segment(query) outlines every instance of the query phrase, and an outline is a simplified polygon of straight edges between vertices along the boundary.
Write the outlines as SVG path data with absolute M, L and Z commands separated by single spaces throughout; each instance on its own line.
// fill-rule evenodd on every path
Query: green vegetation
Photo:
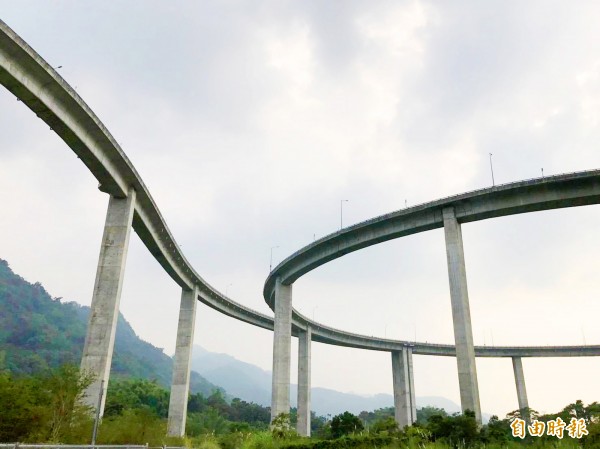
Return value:
M 36 376 L 31 376 L 16 378 L 5 372 L 0 373 L 0 442 L 26 441 L 63 442 L 80 441 L 91 432 L 91 421 L 88 417 L 89 412 L 78 400 L 84 388 L 89 385 L 90 379 L 84 376 L 80 376 L 78 368 L 66 365 L 54 371 Z
M 105 412 L 98 434 L 97 444 L 139 444 L 179 446 L 202 449 L 405 449 L 508 448 L 600 449 L 600 404 L 576 401 L 554 414 L 541 416 L 534 410 L 527 410 L 524 417 L 519 411 L 510 412 L 504 420 L 493 416 L 487 425 L 478 427 L 472 413 L 449 415 L 443 410 L 432 407 L 419 408 L 415 425 L 400 430 L 394 419 L 394 409 L 390 407 L 355 415 L 345 412 L 327 420 L 312 413 L 311 426 L 313 438 L 302 438 L 295 433 L 296 410 L 292 409 L 290 415 L 280 415 L 270 427 L 270 409 L 256 404 L 227 397 L 224 392 L 194 373 L 188 403 L 187 438 L 166 438 L 169 391 L 164 387 L 169 384 L 172 360 L 159 349 L 139 339 L 121 315 L 118 324 L 112 374 L 107 393 Z M 0 442 L 85 444 L 90 442 L 93 425 L 89 409 L 81 404 L 81 395 L 91 380 L 72 365 L 80 360 L 89 308 L 51 298 L 41 285 L 28 283 L 11 271 L 6 262 L 0 259 L 0 403 Z M 590 434 L 578 440 L 565 436 L 562 440 L 552 436 L 535 437 L 528 435 L 523 439 L 512 437 L 510 423 L 514 418 L 535 419 L 546 423 L 559 417 L 567 424 L 574 418 L 583 420 Z
M 80 363 L 88 321 L 89 307 L 81 306 L 73 302 L 62 302 L 60 298 L 52 298 L 40 283 L 31 284 L 12 272 L 7 262 L 0 258 L 0 341 L 0 360 L 5 368 L 14 374 L 31 374 L 48 371 L 68 363 L 77 365 Z M 111 372 L 111 377 L 128 377 L 155 380 L 161 385 L 167 387 L 171 381 L 172 359 L 160 349 L 140 339 L 123 316 L 119 314 Z M 190 387 L 192 392 L 202 392 L 205 396 L 220 388 L 212 384 L 195 372 L 192 372 Z
M 390 418 L 394 419 L 394 407 L 384 407 L 371 412 L 365 411 L 361 412 L 358 416 L 368 430 L 374 423 Z M 447 416 L 446 410 L 430 406 L 426 406 L 417 410 L 417 423 L 424 424 L 428 422 L 431 416 L 436 415 Z
M 555 414 L 541 416 L 533 410 L 527 410 L 528 418 L 546 422 L 560 417 L 567 424 L 572 418 L 580 419 L 586 424 L 589 434 L 578 440 L 566 436 L 561 440 L 547 435 L 540 437 L 526 436 L 523 440 L 512 437 L 510 423 L 513 418 L 523 418 L 518 411 L 511 412 L 504 420 L 493 416 L 487 425 L 478 428 L 473 413 L 449 415 L 442 411 L 424 410 L 426 421 L 400 430 L 387 409 L 360 413 L 368 422 L 346 411 L 326 422 L 320 417 L 314 418 L 318 425 L 313 438 L 301 438 L 293 429 L 293 415 L 280 415 L 269 428 L 270 412 L 268 408 L 236 399 L 230 401 L 218 390 L 206 397 L 198 393 L 190 395 L 188 405 L 187 438 L 167 438 L 166 433 L 169 392 L 155 381 L 143 379 L 113 379 L 109 384 L 104 418 L 100 426 L 97 440 L 99 444 L 147 444 L 151 446 L 174 445 L 208 449 L 303 449 L 386 448 L 391 449 L 410 448 L 432 449 L 483 448 L 545 448 L 600 449 L 600 404 L 595 402 L 589 405 L 576 401 Z M 15 375 L 0 369 L 0 442 L 44 442 L 81 444 L 90 442 L 92 423 L 89 411 L 80 401 L 83 392 L 91 379 L 80 374 L 78 369 L 70 364 L 34 375 Z
M 58 369 L 35 375 L 12 375 L 6 370 L 0 372 L 0 442 L 17 442 L 87 443 L 90 439 L 92 426 L 89 408 L 81 404 L 81 396 L 91 380 L 88 376 L 80 376 L 79 369 L 71 365 L 65 365 Z M 181 440 L 165 438 L 169 398 L 169 392 L 157 383 L 143 379 L 115 379 L 109 383 L 104 417 L 98 433 L 98 444 L 150 443 L 150 445 L 183 444 Z M 235 439 L 232 435 L 267 430 L 270 418 L 270 409 L 238 399 L 228 402 L 218 389 L 206 398 L 200 393 L 190 395 L 188 406 L 187 436 L 203 438 L 207 435 L 223 436 L 225 441 Z
M 364 429 L 363 425 L 359 418 L 351 413 L 346 411 L 342 414 L 336 416 L 332 419 L 331 424 L 331 434 L 333 438 L 340 438 L 340 437 L 353 434 L 358 433 Z

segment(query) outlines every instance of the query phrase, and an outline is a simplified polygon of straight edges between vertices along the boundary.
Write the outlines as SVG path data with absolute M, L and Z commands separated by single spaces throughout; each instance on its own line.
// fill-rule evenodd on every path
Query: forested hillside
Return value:
M 79 364 L 83 348 L 89 312 L 89 307 L 82 306 L 74 302 L 64 302 L 59 298 L 52 298 L 40 283 L 31 284 L 13 272 L 6 261 L 0 259 L 0 370 L 6 369 L 15 374 L 30 374 L 58 367 L 66 363 Z M 140 339 L 121 314 L 118 322 L 111 373 L 115 376 L 154 379 L 164 386 L 170 385 L 172 360 L 158 348 Z M 196 373 L 192 372 L 191 386 L 192 392 L 200 392 L 208 397 L 217 387 Z

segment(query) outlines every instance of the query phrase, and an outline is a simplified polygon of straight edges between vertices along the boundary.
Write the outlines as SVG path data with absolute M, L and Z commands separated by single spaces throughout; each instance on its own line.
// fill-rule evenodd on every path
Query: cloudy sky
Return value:
M 496 184 L 562 173 L 600 167 L 600 4 L 581 1 L 576 8 L 566 2 L 288 1 L 190 2 L 18 1 L 0 0 L 0 17 L 50 63 L 76 89 L 113 134 L 140 173 L 188 259 L 209 283 L 250 308 L 272 314 L 261 296 L 273 246 L 274 264 L 314 239 L 340 228 L 340 200 L 345 199 L 342 222 L 347 225 L 410 205 L 491 185 L 490 152 Z M 475 344 L 497 345 L 600 344 L 599 206 L 590 206 L 475 222 L 463 228 Z M 90 305 L 107 201 L 92 175 L 65 144 L 7 90 L 0 89 L 0 255 L 26 280 L 42 282 L 51 295 Z M 442 229 L 382 244 L 347 256 L 309 273 L 294 285 L 294 305 L 303 314 L 341 329 L 384 337 L 446 343 L 454 341 Z M 174 349 L 180 291 L 149 253 L 133 233 L 120 308 L 140 336 L 171 354 Z M 599 359 L 524 359 L 530 406 L 550 413 L 577 399 L 600 400 Z M 390 354 L 313 344 L 312 385 L 368 395 L 392 392 Z M 271 370 L 272 333 L 231 320 L 200 304 L 195 342 L 212 351 L 223 352 Z M 502 416 L 518 407 L 510 359 L 478 359 L 482 411 Z M 414 356 L 416 396 L 439 395 L 460 402 L 455 358 Z

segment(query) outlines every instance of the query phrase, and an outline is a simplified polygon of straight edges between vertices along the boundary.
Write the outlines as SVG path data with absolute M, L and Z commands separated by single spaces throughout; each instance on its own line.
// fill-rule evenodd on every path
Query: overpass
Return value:
M 600 203 L 600 170 L 592 170 L 500 185 L 452 196 L 383 215 L 340 230 L 308 245 L 288 257 L 272 270 L 265 283 L 263 294 L 265 301 L 275 313 L 275 353 L 279 352 L 278 360 L 288 360 L 290 332 L 286 323 L 289 313 L 298 318 L 291 308 L 292 284 L 303 275 L 326 263 L 358 250 L 394 239 L 444 227 L 455 340 L 455 347 L 431 344 L 414 343 L 408 353 L 393 342 L 380 339 L 368 342 L 364 337 L 347 333 L 340 334 L 335 329 L 321 330 L 318 341 L 368 349 L 388 350 L 395 354 L 405 354 L 395 362 L 394 373 L 409 372 L 401 375 L 402 391 L 410 391 L 411 354 L 452 355 L 457 359 L 462 410 L 473 410 L 480 421 L 481 416 L 475 356 L 513 357 L 516 377 L 522 374 L 521 356 L 583 355 L 583 348 L 476 348 L 473 343 L 461 224 L 486 219 L 530 212 L 595 204 Z M 283 379 L 289 378 L 289 370 L 274 363 L 273 380 L 273 416 L 289 408 L 287 386 Z M 396 411 L 409 408 L 411 400 L 407 395 L 396 401 Z M 401 424 L 413 423 L 416 414 L 396 415 Z M 517 379 L 517 385 L 523 384 L 519 402 L 526 405 L 524 382 Z M 284 323 L 278 327 L 277 321 Z
M 299 337 L 299 432 L 307 435 L 310 430 L 310 341 L 358 348 L 390 352 L 392 356 L 397 417 L 401 424 L 408 424 L 416 419 L 412 371 L 412 354 L 449 356 L 457 357 L 461 379 L 461 351 L 473 349 L 467 369 L 474 367 L 474 357 L 512 357 L 520 407 L 526 400 L 521 357 L 600 356 L 600 346 L 530 347 L 477 347 L 457 342 L 457 346 L 383 339 L 345 332 L 312 321 L 292 309 L 291 302 L 291 284 L 303 274 L 342 255 L 379 242 L 453 223 L 456 236 L 460 231 L 459 223 L 513 213 L 598 203 L 600 174 L 594 171 L 506 185 L 454 197 L 396 212 L 345 229 L 305 247 L 279 264 L 267 279 L 264 292 L 267 303 L 276 310 L 274 318 L 245 307 L 217 291 L 200 276 L 185 257 L 141 178 L 117 142 L 85 102 L 49 64 L 4 23 L 0 20 L 0 82 L 53 130 L 82 161 L 99 183 L 99 189 L 108 194 L 109 200 L 92 301 L 90 320 L 81 366 L 96 375 L 96 380 L 87 391 L 87 401 L 94 409 L 102 393 L 101 412 L 104 407 L 105 390 L 108 383 L 121 290 L 131 228 L 137 233 L 150 252 L 182 290 L 169 413 L 169 434 L 182 435 L 184 431 L 189 383 L 190 360 L 197 300 L 231 317 L 256 326 L 274 331 L 274 394 L 272 412 L 289 411 L 289 393 L 286 404 L 280 394 L 289 384 L 289 343 L 291 335 Z M 529 204 L 519 204 L 516 192 L 532 192 L 531 198 L 520 194 Z M 451 274 L 451 282 L 463 287 L 461 279 L 453 281 Z M 284 308 L 284 313 L 277 313 L 277 303 Z M 463 409 L 472 403 L 462 401 Z M 287 381 L 280 375 L 287 370 Z

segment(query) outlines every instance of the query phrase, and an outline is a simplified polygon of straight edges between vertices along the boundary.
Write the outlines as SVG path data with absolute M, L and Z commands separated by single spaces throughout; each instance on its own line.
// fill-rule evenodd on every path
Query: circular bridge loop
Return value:
M 123 269 L 114 270 L 115 259 L 123 268 L 131 227 L 136 232 L 150 252 L 182 290 L 173 379 L 169 407 L 168 434 L 182 436 L 185 430 L 191 351 L 197 300 L 231 317 L 274 332 L 272 417 L 289 412 L 290 342 L 292 334 L 299 337 L 299 376 L 298 423 L 300 434 L 310 435 L 310 341 L 315 341 L 336 345 L 391 352 L 392 362 L 396 419 L 402 426 L 412 424 L 416 419 L 411 354 L 454 356 L 457 360 L 462 409 L 474 411 L 479 422 L 481 417 L 474 357 L 512 357 L 520 409 L 528 410 L 521 357 L 600 356 L 600 345 L 547 347 L 475 347 L 472 340 L 462 245 L 461 223 L 522 213 L 600 203 L 600 170 L 587 171 L 501 185 L 441 199 L 371 219 L 331 234 L 301 249 L 280 263 L 267 277 L 263 291 L 264 298 L 275 314 L 275 318 L 260 313 L 233 301 L 212 287 L 197 273 L 183 254 L 139 174 L 111 134 L 82 99 L 52 67 L 4 23 L 0 20 L 0 82 L 63 139 L 98 180 L 100 190 L 110 195 L 108 210 L 90 315 L 105 314 L 94 323 L 90 320 L 81 367 L 92 366 L 97 379 L 86 391 L 91 407 L 102 413 L 111 360 Z M 355 334 L 325 326 L 310 320 L 292 308 L 292 285 L 301 276 L 318 267 L 351 252 L 393 239 L 442 227 L 445 231 L 456 346 L 384 339 Z M 94 326 L 103 327 L 100 332 L 94 331 Z M 111 269 L 103 269 L 112 263 Z
M 7 25 L 0 20 L 0 83 L 49 125 L 81 159 L 98 181 L 101 190 L 115 197 L 125 197 L 130 187 L 137 192 L 132 226 L 150 252 L 177 284 L 188 290 L 197 285 L 199 300 L 222 313 L 250 324 L 272 330 L 273 318 L 239 304 L 217 291 L 200 276 L 184 256 L 139 174 L 116 141 L 99 119 L 75 91 L 53 68 Z M 342 255 L 387 240 L 442 227 L 442 207 L 455 206 L 459 223 L 525 212 L 600 203 L 600 171 L 593 170 L 503 185 L 446 198 L 395 212 L 357 224 L 323 238 L 301 249 L 280 263 L 267 278 L 264 289 L 264 298 L 272 309 L 275 278 L 281 277 L 284 284 L 292 283 L 307 272 Z M 411 346 L 415 354 L 455 356 L 454 345 L 446 345 L 383 339 L 346 332 L 316 323 L 294 310 L 292 322 L 293 334 L 297 335 L 308 327 L 312 328 L 312 339 L 319 342 L 373 350 L 389 351 Z M 476 347 L 476 355 L 494 357 L 600 355 L 600 345 L 593 346 L 529 347 Z
M 418 205 L 380 216 L 343 229 L 322 238 L 295 252 L 272 270 L 264 285 L 263 296 L 270 308 L 274 311 L 275 287 L 277 279 L 284 285 L 291 285 L 302 276 L 318 267 L 347 254 L 382 242 L 430 230 L 444 227 L 444 210 L 452 210 L 459 224 L 492 218 L 537 211 L 596 204 L 600 203 L 600 170 L 590 170 L 505 184 L 461 194 Z M 455 356 L 454 346 L 437 344 L 403 342 L 367 337 L 338 330 L 314 323 L 294 310 L 293 317 L 295 325 L 304 328 L 313 327 L 313 339 L 321 342 L 362 348 L 388 351 L 401 349 L 400 345 L 413 347 L 414 354 Z M 592 346 L 512 347 L 475 347 L 476 356 L 498 357 L 527 356 L 535 357 L 552 356 L 598 355 L 599 345 Z

